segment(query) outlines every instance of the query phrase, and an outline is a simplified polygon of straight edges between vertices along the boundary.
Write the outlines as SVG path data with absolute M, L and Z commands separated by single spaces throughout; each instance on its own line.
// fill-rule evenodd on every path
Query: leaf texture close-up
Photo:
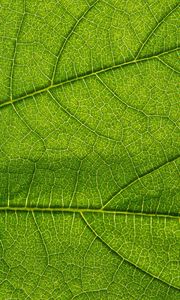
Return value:
M 179 157 L 180 142 L 179 135 L 179 80 L 180 66 L 178 57 L 180 20 L 179 1 L 172 0 L 0 0 L 0 300 L 57 300 L 180 300 L 180 228 Z

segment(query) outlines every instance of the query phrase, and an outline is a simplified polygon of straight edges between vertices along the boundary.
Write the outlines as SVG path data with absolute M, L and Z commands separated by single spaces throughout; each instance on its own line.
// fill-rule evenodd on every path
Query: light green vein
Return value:
M 95 230 L 87 220 L 83 214 L 82 212 L 81 215 L 81 216 L 87 226 L 94 235 L 107 247 L 114 253 L 129 264 L 135 267 L 143 272 L 160 281 L 168 285 L 169 286 L 174 288 L 180 290 L 180 288 L 178 286 L 174 286 L 157 276 L 150 272 L 146 270 L 140 268 L 139 266 L 132 262 L 128 259 L 119 253 L 112 247 L 108 244 L 106 242 L 102 237 L 98 235 L 98 234 Z
M 140 59 L 136 59 L 126 62 L 121 63 L 116 65 L 106 67 L 106 68 L 94 71 L 95 72 L 86 72 L 86 74 L 83 74 L 73 78 L 51 85 L 48 86 L 38 90 L 28 93 L 17 98 L 6 100 L 8 101 L 1 101 L 0 108 L 5 106 L 10 105 L 13 103 L 24 100 L 30 97 L 47 92 L 47 91 L 64 85 L 69 84 L 91 77 L 95 76 L 98 74 L 104 73 L 110 71 L 123 67 L 130 65 L 138 64 L 139 63 L 144 62 L 155 59 L 158 59 L 158 57 L 164 55 L 180 50 L 180 47 L 176 47 L 176 48 L 152 56 L 146 57 Z
M 79 18 L 80 19 L 77 19 L 74 25 L 71 29 L 64 42 L 57 55 L 57 57 L 52 74 L 52 76 L 51 83 L 54 84 L 54 81 L 57 70 L 58 64 L 62 55 L 63 52 L 66 46 L 66 45 L 69 41 L 71 37 L 75 31 L 76 28 L 81 22 L 89 12 L 99 1 L 100 0 L 95 0 L 93 4 L 88 7 Z
M 79 214 L 86 213 L 93 213 L 108 214 L 112 214 L 128 216 L 143 217 L 148 217 L 167 218 L 174 219 L 178 221 L 179 219 L 180 221 L 180 215 L 162 214 L 149 213 L 125 211 L 107 210 L 92 208 L 82 208 L 58 207 L 17 207 L 19 206 L 15 207 L 8 206 L 10 207 L 0 207 L 0 212 L 14 211 L 15 212 L 30 212 L 35 213 L 33 212 L 50 213 L 81 213 Z
M 166 19 L 179 7 L 179 2 L 175 7 L 170 10 L 161 20 L 162 21 L 159 21 L 152 31 L 151 31 L 143 43 L 138 52 L 136 58 L 137 59 L 140 55 L 142 51 L 147 44 L 150 39 L 152 36 L 157 30 Z

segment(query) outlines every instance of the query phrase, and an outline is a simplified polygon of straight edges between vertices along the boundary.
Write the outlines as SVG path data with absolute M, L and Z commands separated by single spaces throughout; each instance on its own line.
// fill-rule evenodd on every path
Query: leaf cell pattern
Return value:
M 118 300 L 175 300 L 180 298 L 180 219 L 179 176 L 179 122 L 178 87 L 180 70 L 178 61 L 179 41 L 179 2 L 174 0 L 123 1 L 111 0 L 52 0 L 16 1 L 2 0 L 0 4 L 0 66 L 0 127 L 0 299 L 35 299 Z

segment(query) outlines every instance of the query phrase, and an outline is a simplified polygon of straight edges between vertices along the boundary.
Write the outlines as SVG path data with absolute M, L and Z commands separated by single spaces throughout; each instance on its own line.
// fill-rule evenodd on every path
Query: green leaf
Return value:
M 14 0 L 1 0 L 0 7 L 0 147 L 0 300 L 42 299 L 111 300 L 180 300 L 180 200 L 178 187 L 179 139 L 178 83 L 180 71 L 178 57 L 179 1 L 171 0 L 126 1 L 84 0 L 73 1 L 67 0 Z

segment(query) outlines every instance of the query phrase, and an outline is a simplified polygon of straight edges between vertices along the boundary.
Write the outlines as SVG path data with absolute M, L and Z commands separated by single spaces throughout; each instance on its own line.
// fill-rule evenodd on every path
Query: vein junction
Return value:
M 149 217 L 168 218 L 175 219 L 179 220 L 180 216 L 180 215 L 161 214 L 159 213 L 157 214 L 141 212 L 122 211 L 114 210 L 106 210 L 99 208 L 83 208 L 63 207 L 22 207 L 14 207 L 9 206 L 5 207 L 0 207 L 0 212 L 4 211 L 25 212 L 33 212 L 52 213 L 56 213 L 54 212 L 61 213 L 77 213 L 81 214 L 86 213 L 90 213 L 109 214 L 122 215 L 126 216 L 145 217 Z
M 7 100 L 0 103 L 0 108 L 25 99 L 31 97 L 35 96 L 39 94 L 43 93 L 55 88 L 81 80 L 85 79 L 89 77 L 95 76 L 98 74 L 104 73 L 112 70 L 117 69 L 121 67 L 124 67 L 128 65 L 133 65 L 139 63 L 144 62 L 155 59 L 159 59 L 160 56 L 175 52 L 175 51 L 180 50 L 179 46 L 175 48 L 155 55 L 138 59 L 130 60 L 132 61 L 125 62 L 112 66 L 107 67 L 93 72 L 88 72 L 88 71 L 84 74 L 82 74 L 76 77 L 69 79 L 65 81 L 55 83 L 48 86 L 32 92 L 30 92 L 17 98 Z

